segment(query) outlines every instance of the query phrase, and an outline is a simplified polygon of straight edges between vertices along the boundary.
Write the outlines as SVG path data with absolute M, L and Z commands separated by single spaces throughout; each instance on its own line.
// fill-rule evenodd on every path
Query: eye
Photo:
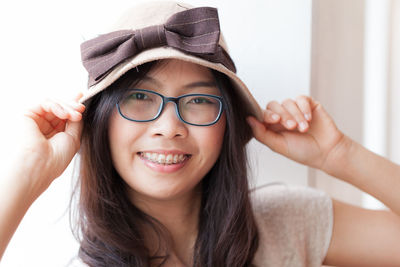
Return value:
M 197 97 L 192 99 L 187 103 L 200 104 L 210 104 L 212 103 L 209 98 L 203 97 Z
M 136 93 L 133 93 L 129 95 L 129 99 L 136 100 L 145 100 L 149 98 L 148 95 L 147 95 L 144 93 L 138 92 L 134 92 Z

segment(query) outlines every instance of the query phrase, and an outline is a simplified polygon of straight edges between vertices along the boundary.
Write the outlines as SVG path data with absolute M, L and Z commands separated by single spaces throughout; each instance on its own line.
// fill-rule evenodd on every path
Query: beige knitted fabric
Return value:
M 333 215 L 332 200 L 326 193 L 307 187 L 293 186 L 289 186 L 282 184 L 272 184 L 255 189 L 251 194 L 255 214 L 260 236 L 260 243 L 253 262 L 256 266 L 263 267 L 273 266 L 276 267 L 317 267 L 321 266 L 327 252 L 331 239 L 333 223 Z

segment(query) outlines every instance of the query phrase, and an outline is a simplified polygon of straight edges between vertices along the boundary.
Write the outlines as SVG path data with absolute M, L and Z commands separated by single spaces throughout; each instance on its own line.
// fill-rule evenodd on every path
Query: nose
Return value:
M 175 103 L 171 102 L 167 102 L 165 105 L 163 110 L 161 114 L 153 123 L 152 132 L 153 130 L 153 135 L 158 136 L 163 136 L 170 139 L 177 137 L 187 137 L 188 131 L 186 124 L 180 120 L 176 111 Z

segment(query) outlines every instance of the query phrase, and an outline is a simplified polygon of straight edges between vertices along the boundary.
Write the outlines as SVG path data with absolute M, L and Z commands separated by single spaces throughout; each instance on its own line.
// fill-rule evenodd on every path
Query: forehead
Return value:
M 213 81 L 214 79 L 211 71 L 207 68 L 203 66 L 193 63 L 175 59 L 166 59 L 158 62 L 157 65 L 148 72 L 147 76 L 157 80 L 162 83 L 165 82 L 179 82 L 186 83 L 184 82 L 203 81 Z

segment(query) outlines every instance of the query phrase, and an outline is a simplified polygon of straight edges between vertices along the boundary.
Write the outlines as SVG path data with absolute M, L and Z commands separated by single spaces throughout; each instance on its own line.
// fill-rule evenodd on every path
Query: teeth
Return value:
M 171 164 L 172 163 L 173 155 L 169 154 L 168 154 L 165 160 L 165 161 L 167 164 Z
M 179 163 L 184 161 L 188 156 L 181 154 L 166 154 L 168 155 L 155 153 L 144 152 L 146 153 L 140 152 L 139 155 L 153 162 L 160 164 L 165 164 L 169 165 L 170 164 L 174 164 Z
M 164 154 L 159 154 L 158 157 L 157 162 L 161 163 L 162 164 L 166 163 L 165 162 L 165 158 L 166 158 Z

